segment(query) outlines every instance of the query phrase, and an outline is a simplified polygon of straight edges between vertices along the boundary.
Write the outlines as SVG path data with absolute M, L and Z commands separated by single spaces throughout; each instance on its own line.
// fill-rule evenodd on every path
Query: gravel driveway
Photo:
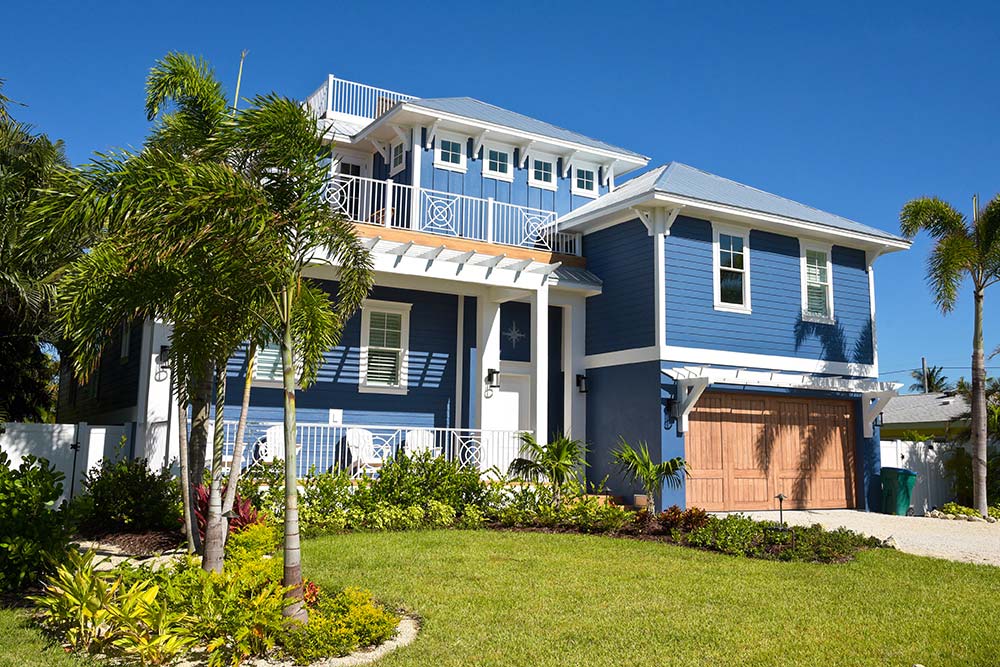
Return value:
M 937 519 L 933 518 L 896 516 L 850 510 L 792 510 L 784 512 L 785 521 L 790 524 L 807 525 L 818 523 L 828 529 L 843 527 L 864 534 L 884 539 L 891 538 L 896 548 L 908 553 L 966 562 L 1000 566 L 1000 523 L 995 524 Z M 773 511 L 744 512 L 755 519 L 778 521 L 778 512 Z

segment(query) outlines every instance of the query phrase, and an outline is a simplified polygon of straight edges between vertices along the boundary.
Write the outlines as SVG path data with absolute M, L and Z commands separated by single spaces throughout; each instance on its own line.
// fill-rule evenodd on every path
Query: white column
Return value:
M 420 126 L 412 127 L 411 158 L 411 177 L 410 228 L 418 231 L 421 226 L 420 216 L 421 208 L 421 195 L 420 190 L 423 147 L 422 138 L 422 130 Z
M 586 375 L 585 364 L 585 332 L 586 321 L 585 298 L 579 297 L 563 307 L 562 322 L 563 326 L 562 355 L 564 378 L 564 427 L 566 436 L 586 442 L 586 395 L 580 392 L 576 383 L 576 375 Z
M 532 332 L 532 362 L 534 371 L 532 400 L 533 404 L 534 428 L 536 440 L 542 444 L 546 443 L 549 435 L 547 417 L 548 408 L 549 322 L 548 314 L 549 302 L 548 284 L 543 284 L 534 295 L 531 304 Z
M 500 338 L 501 334 L 500 313 L 500 304 L 492 299 L 487 291 L 477 298 L 477 385 L 469 388 L 471 400 L 477 401 L 476 419 L 475 428 L 484 429 L 502 428 L 503 415 L 496 414 L 496 401 L 491 402 L 486 387 L 486 377 L 489 369 L 500 370 Z

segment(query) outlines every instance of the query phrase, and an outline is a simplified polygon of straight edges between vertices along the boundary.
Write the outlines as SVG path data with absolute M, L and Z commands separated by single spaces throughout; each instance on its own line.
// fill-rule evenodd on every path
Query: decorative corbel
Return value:
M 375 138 L 370 138 L 371 141 L 377 151 L 381 156 L 384 162 L 388 162 L 389 158 L 388 153 L 388 149 L 387 145 L 383 142 Z
M 484 129 L 477 135 L 473 139 L 474 141 L 472 155 L 472 159 L 474 160 L 478 159 L 479 152 L 483 145 L 484 140 L 489 131 L 490 130 Z
M 862 394 L 862 418 L 863 436 L 870 439 L 874 434 L 874 422 L 879 416 L 890 399 L 897 395 L 898 391 L 880 391 L 878 392 L 866 392 Z
M 432 146 L 433 142 L 436 137 L 436 132 L 438 127 L 440 123 L 440 120 L 435 120 L 427 129 L 427 133 L 425 143 L 425 149 L 430 150 Z
M 572 151 L 562 156 L 562 172 L 561 177 L 566 179 L 569 175 L 571 163 L 576 157 L 579 151 Z
M 407 144 L 411 141 L 411 137 L 409 135 L 404 129 L 397 125 L 392 125 L 390 126 L 395 133 L 399 141 L 405 144 Z
M 676 381 L 677 391 L 677 396 L 674 403 L 673 415 L 677 421 L 679 434 L 684 434 L 688 429 L 689 416 L 698 400 L 709 384 L 709 377 L 693 377 L 692 378 L 680 379 Z
M 528 153 L 534 145 L 536 143 L 533 141 L 529 141 L 525 143 L 518 146 L 519 152 L 519 168 L 524 169 L 526 165 L 528 157 Z

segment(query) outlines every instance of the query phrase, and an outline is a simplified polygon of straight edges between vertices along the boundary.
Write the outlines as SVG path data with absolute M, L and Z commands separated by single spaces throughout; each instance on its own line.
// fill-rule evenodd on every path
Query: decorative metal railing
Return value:
M 337 78 L 332 75 L 328 75 L 327 81 L 307 98 L 305 104 L 317 117 L 323 117 L 326 112 L 340 113 L 361 118 L 372 119 L 377 118 L 398 102 L 416 99 L 409 95 L 360 83 Z
M 341 425 L 310 423 L 299 423 L 296 429 L 297 473 L 300 478 L 311 474 L 347 470 L 355 477 L 375 474 L 390 459 L 400 453 L 414 454 L 427 452 L 478 470 L 487 475 L 506 472 L 511 462 L 521 454 L 521 431 L 410 427 L 375 425 Z M 248 422 L 243 441 L 243 468 L 284 458 L 284 428 L 281 422 Z M 230 462 L 235 448 L 236 421 L 224 421 L 225 444 L 223 457 Z
M 395 183 L 390 179 L 382 181 L 358 176 L 336 175 L 329 180 L 323 194 L 324 200 L 337 211 L 354 222 L 406 229 L 506 245 L 530 248 L 575 255 L 581 255 L 579 234 L 557 231 L 555 212 L 458 194 Z

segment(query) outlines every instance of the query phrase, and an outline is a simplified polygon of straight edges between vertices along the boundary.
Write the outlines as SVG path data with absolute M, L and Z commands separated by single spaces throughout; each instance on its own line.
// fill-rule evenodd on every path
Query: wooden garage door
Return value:
M 752 510 L 777 508 L 776 496 L 782 492 L 786 497 L 785 508 L 850 508 L 855 506 L 854 422 L 852 401 L 814 400 L 746 394 L 704 393 L 690 416 L 686 444 L 686 456 L 689 472 L 686 487 L 687 504 L 711 510 Z

